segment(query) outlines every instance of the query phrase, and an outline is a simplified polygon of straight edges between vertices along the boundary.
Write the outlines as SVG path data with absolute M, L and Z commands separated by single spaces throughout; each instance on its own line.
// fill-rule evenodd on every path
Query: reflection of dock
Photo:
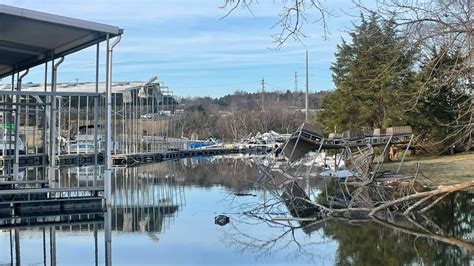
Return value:
M 57 265 L 57 255 L 56 257 L 57 246 L 56 239 L 58 231 L 72 231 L 72 228 L 89 228 L 94 240 L 95 255 L 94 259 L 96 266 L 99 262 L 98 229 L 104 227 L 104 209 L 91 206 L 91 208 L 79 210 L 67 211 L 52 211 L 34 215 L 26 214 L 8 218 L 0 218 L 0 231 L 7 232 L 10 234 L 10 264 L 22 265 L 22 251 L 25 253 L 24 246 L 22 250 L 22 240 L 29 236 L 31 230 L 41 232 L 42 244 L 42 255 L 41 262 L 45 265 L 49 264 L 52 265 Z M 40 246 L 35 246 L 35 249 L 40 249 Z M 109 251 L 105 249 L 106 254 Z
M 155 152 L 141 153 L 121 154 L 113 155 L 113 164 L 118 166 L 123 165 L 137 165 L 149 163 L 159 162 L 190 157 L 201 156 L 209 156 L 229 154 L 244 153 L 252 152 L 251 150 L 234 148 L 229 149 L 223 148 L 211 148 L 207 149 L 195 149 L 185 150 L 171 151 Z
M 112 213 L 112 230 L 123 232 L 133 232 L 137 231 L 144 232 L 161 232 L 170 225 L 170 222 L 180 207 L 175 205 L 173 206 L 166 206 L 127 208 L 113 208 Z
M 101 207 L 103 198 L 99 195 L 104 189 L 100 187 L 78 187 L 76 188 L 46 188 L 24 189 L 18 189 L 0 190 L 0 216 L 8 216 L 26 213 L 41 213 L 47 211 L 52 211 L 75 210 L 83 208 L 96 207 Z
M 65 211 L 46 211 L 39 213 L 28 213 L 18 214 L 18 216 L 14 218 L 8 217 L 0 218 L 0 230 L 17 229 L 27 229 L 43 227 L 57 227 L 57 228 L 86 225 L 102 224 L 104 221 L 104 209 L 101 207 L 93 206 L 89 206 L 89 208 Z
M 114 175 L 112 195 L 111 199 L 112 209 L 112 230 L 132 232 L 136 231 L 147 232 L 162 232 L 168 227 L 181 207 L 185 205 L 184 187 L 177 184 L 175 179 L 170 171 L 160 166 L 154 167 L 151 165 L 147 167 L 121 168 L 114 169 Z

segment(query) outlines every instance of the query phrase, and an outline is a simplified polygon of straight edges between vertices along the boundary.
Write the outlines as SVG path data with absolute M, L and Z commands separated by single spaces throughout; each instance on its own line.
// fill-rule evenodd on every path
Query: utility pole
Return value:
M 308 97 L 309 89 L 308 72 L 308 50 L 306 50 L 306 87 L 305 104 L 305 123 L 309 122 L 308 121 L 309 105 L 309 95 Z
M 261 82 L 262 88 L 262 90 L 261 95 L 262 93 L 261 99 L 262 97 L 261 102 L 261 109 L 263 112 L 264 108 L 264 99 L 265 87 L 265 83 L 264 78 L 262 78 Z
M 298 90 L 298 83 L 297 76 L 297 72 L 295 72 L 294 75 L 295 88 L 295 92 L 299 91 Z

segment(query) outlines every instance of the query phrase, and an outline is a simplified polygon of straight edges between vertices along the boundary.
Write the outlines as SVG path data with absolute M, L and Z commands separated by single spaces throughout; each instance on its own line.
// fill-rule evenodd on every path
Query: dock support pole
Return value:
M 47 136 L 46 131 L 48 126 L 47 115 L 47 107 L 48 109 L 47 102 L 47 98 L 44 99 L 43 112 L 43 117 L 42 115 L 43 120 L 41 140 L 42 142 L 42 149 L 43 157 L 42 155 L 43 174 L 46 179 L 47 173 L 47 169 L 46 165 L 48 152 L 47 154 Z M 44 92 L 48 91 L 47 90 L 48 68 L 48 61 L 45 62 L 44 79 Z M 55 61 L 51 60 L 52 64 Z M 38 102 L 39 98 L 38 96 L 37 100 Z
M 19 143 L 19 136 L 20 114 L 20 101 L 22 96 L 18 95 L 16 96 L 15 105 L 16 105 L 15 110 L 15 138 L 14 143 L 15 147 L 14 154 L 14 165 L 13 169 L 14 173 L 14 178 L 15 180 L 19 180 Z M 29 73 L 29 69 L 27 69 L 23 74 L 18 76 L 17 83 L 17 91 L 21 91 L 21 89 L 22 79 Z M 11 135 L 10 137 L 10 142 L 11 140 Z M 27 147 L 24 148 L 27 149 Z
M 111 136 L 112 128 L 111 130 L 112 108 L 111 83 L 112 77 L 112 63 L 113 49 L 120 41 L 121 37 L 120 34 L 110 46 L 109 43 L 109 39 L 107 36 L 107 56 L 106 60 L 107 64 L 106 71 L 107 72 L 106 79 L 106 127 L 105 131 L 106 141 L 106 147 L 105 156 L 106 158 L 105 163 L 104 180 L 105 184 L 104 185 L 106 204 L 109 208 L 111 197 L 111 175 L 112 159 L 111 155 L 112 141 Z
M 57 112 L 56 101 L 56 96 L 53 94 L 56 92 L 57 82 L 57 70 L 60 64 L 64 61 L 64 57 L 61 57 L 57 63 L 53 64 L 52 73 L 52 77 L 51 92 L 52 92 L 50 105 L 51 103 L 50 110 L 50 137 L 49 141 L 50 147 L 49 151 L 50 155 L 49 162 L 49 177 L 51 181 L 56 181 L 55 173 L 56 163 L 56 140 L 57 136 L 56 119 Z
M 95 187 L 97 186 L 98 164 L 98 151 L 99 153 L 98 144 L 98 124 L 99 110 L 98 108 L 99 100 L 98 96 L 95 96 L 94 99 L 94 173 L 93 186 Z M 97 43 L 96 48 L 96 67 L 95 72 L 96 70 L 95 77 L 95 92 L 98 93 L 99 89 L 98 87 L 99 83 L 99 56 L 100 48 L 99 43 Z
M 106 212 L 104 234 L 105 232 L 105 265 L 112 265 L 111 258 L 111 225 L 110 227 L 111 219 L 111 195 L 112 185 L 111 181 L 112 161 L 111 153 L 112 143 L 111 135 L 112 131 L 111 127 L 112 111 L 112 94 L 111 90 L 112 74 L 112 63 L 113 49 L 121 40 L 120 34 L 110 46 L 109 43 L 109 35 L 107 34 L 106 44 L 107 46 L 106 69 L 106 124 L 105 135 L 106 143 L 105 160 L 104 183 L 105 197 L 107 210 Z

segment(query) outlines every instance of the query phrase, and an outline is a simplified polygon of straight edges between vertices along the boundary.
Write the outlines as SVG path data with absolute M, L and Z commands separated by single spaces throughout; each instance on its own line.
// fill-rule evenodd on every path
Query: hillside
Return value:
M 284 133 L 292 132 L 303 122 L 304 116 L 305 96 L 303 92 L 293 92 L 288 90 L 284 92 L 281 91 L 249 93 L 240 91 L 218 98 L 205 97 L 185 98 L 181 98 L 180 105 L 185 110 L 180 122 L 181 134 L 187 138 L 194 133 L 198 134 L 200 138 L 206 138 L 211 136 L 225 140 L 230 140 L 239 139 L 246 136 L 251 133 L 264 132 L 271 130 Z M 311 114 L 315 114 L 320 107 L 322 99 L 328 92 L 321 91 L 309 93 L 309 107 Z

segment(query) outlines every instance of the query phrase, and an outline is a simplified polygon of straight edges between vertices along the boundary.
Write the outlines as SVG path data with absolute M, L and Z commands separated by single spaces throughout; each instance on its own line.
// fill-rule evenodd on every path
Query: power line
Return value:
M 204 88 L 211 88 L 220 87 L 233 86 L 244 85 L 253 84 L 257 84 L 261 81 L 256 80 L 258 81 L 246 82 L 229 84 L 213 85 L 191 86 L 177 86 L 179 87 L 173 86 L 173 89 L 182 89 L 187 88 L 185 89 Z
M 279 86 L 273 85 L 267 82 L 265 82 L 265 85 L 268 86 L 281 90 L 286 90 L 288 89 Z

